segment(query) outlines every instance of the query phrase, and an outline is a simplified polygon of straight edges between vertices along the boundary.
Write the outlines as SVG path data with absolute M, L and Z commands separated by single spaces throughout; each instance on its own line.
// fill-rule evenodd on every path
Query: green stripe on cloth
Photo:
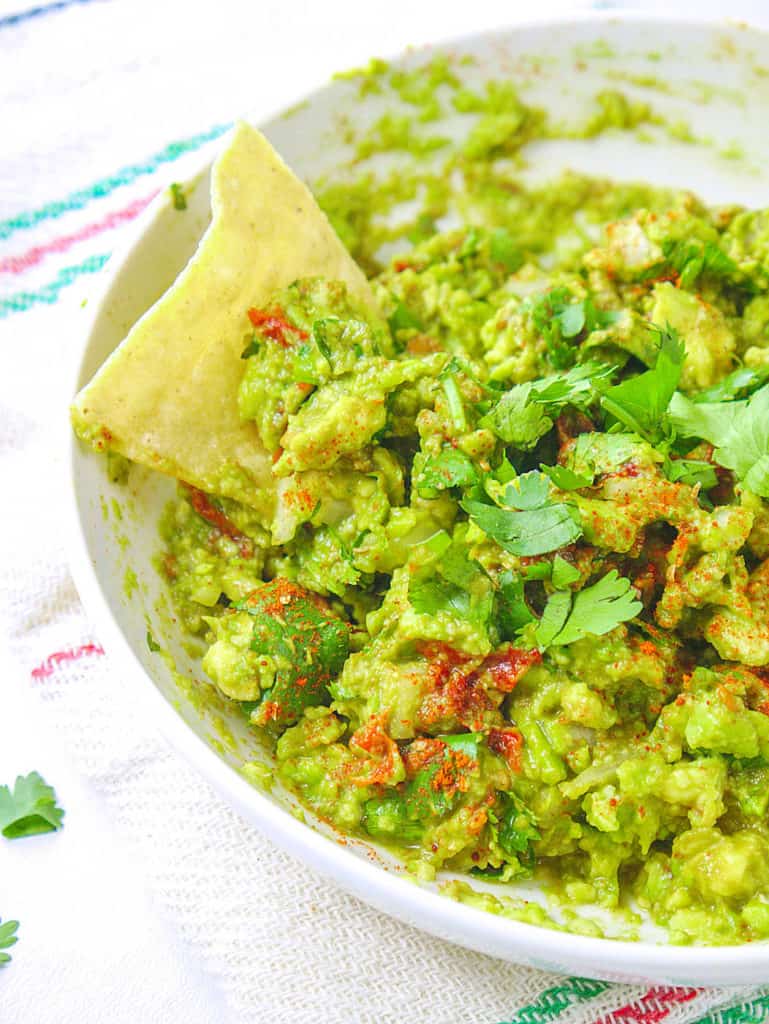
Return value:
M 751 1000 L 725 1008 L 714 1011 L 691 1023 L 694 1024 L 762 1024 L 769 1016 L 769 994 L 762 994 Z
M 109 254 L 92 255 L 79 264 L 62 268 L 53 281 L 34 291 L 20 291 L 0 300 L 0 320 L 14 313 L 23 312 L 36 305 L 43 304 L 54 304 L 59 298 L 60 292 L 71 284 L 81 276 L 98 272 L 105 264 L 109 258 Z
M 45 221 L 57 218 L 68 212 L 81 209 L 93 200 L 107 196 L 120 187 L 129 184 L 138 178 L 153 173 L 163 165 L 174 161 L 186 153 L 194 151 L 225 133 L 232 126 L 228 123 L 215 126 L 204 132 L 187 139 L 173 142 L 157 153 L 140 163 L 129 165 L 81 190 L 73 193 L 61 200 L 54 201 L 34 210 L 24 212 L 0 222 L 0 239 L 7 239 L 18 231 L 31 228 Z
M 605 992 L 611 987 L 610 983 L 577 977 L 571 977 L 559 984 L 545 990 L 536 1001 L 520 1009 L 508 1020 L 499 1024 L 540 1024 L 555 1020 L 573 1005 L 590 1001 Z

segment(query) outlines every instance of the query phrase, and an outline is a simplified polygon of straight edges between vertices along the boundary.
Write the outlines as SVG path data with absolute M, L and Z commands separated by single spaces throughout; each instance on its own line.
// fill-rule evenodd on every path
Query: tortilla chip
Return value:
M 345 281 L 354 300 L 374 310 L 374 298 L 365 279 L 304 184 L 290 170 L 259 131 L 240 123 L 212 170 L 212 221 L 194 256 L 172 286 L 138 322 L 92 380 L 76 397 L 72 412 L 76 431 L 98 448 L 114 450 L 132 460 L 181 479 L 205 491 L 242 500 L 269 517 L 275 502 L 270 458 L 258 438 L 255 424 L 239 419 L 237 394 L 244 367 L 241 356 L 249 326 L 247 309 L 265 304 L 273 293 L 301 277 L 318 276 Z

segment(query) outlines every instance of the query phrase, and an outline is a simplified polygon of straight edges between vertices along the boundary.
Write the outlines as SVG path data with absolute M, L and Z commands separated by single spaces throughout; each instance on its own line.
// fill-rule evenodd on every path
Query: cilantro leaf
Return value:
M 553 428 L 553 420 L 547 414 L 543 407 L 532 399 L 532 384 L 527 382 L 513 387 L 505 394 L 479 422 L 480 426 L 488 429 L 504 442 L 522 450 L 528 450 L 534 447 L 539 440 Z
M 533 400 L 548 407 L 549 411 L 556 412 L 568 404 L 584 409 L 590 406 L 606 388 L 606 382 L 617 371 L 615 366 L 595 361 L 586 361 L 564 373 L 545 377 L 532 384 L 532 396 Z
M 549 483 L 547 477 L 536 471 L 531 471 L 514 478 L 507 486 L 504 496 L 504 502 L 508 507 L 519 510 L 529 510 L 541 508 L 548 503 Z
M 409 819 L 404 798 L 400 793 L 380 798 L 373 798 L 365 802 L 362 824 L 366 831 L 375 838 L 388 839 L 396 838 L 402 842 L 419 842 L 425 829 L 421 822 Z
M 505 852 L 518 857 L 521 863 L 528 868 L 533 867 L 534 859 L 532 844 L 542 838 L 538 829 L 535 816 L 515 794 L 508 793 L 503 796 L 502 812 L 499 817 L 497 837 L 500 846 Z
M 580 579 L 580 572 L 575 566 L 568 562 L 561 555 L 556 555 L 552 563 L 551 578 L 553 586 L 557 589 L 568 589 L 570 585 Z
M 173 206 L 178 211 L 183 211 L 187 209 L 187 200 L 182 186 L 178 183 L 174 182 L 168 187 L 171 194 Z
M 481 420 L 479 425 L 490 430 L 504 442 L 522 450 L 529 450 L 552 428 L 554 419 L 564 406 L 571 405 L 584 409 L 593 404 L 604 389 L 607 381 L 615 371 L 615 367 L 592 361 L 574 367 L 565 373 L 547 376 L 535 382 L 527 382 L 511 387 Z
M 505 550 L 518 556 L 530 556 L 547 553 L 574 542 L 582 533 L 582 529 L 576 520 L 576 512 L 563 503 L 552 503 L 539 508 L 522 511 L 509 510 L 471 500 L 466 500 L 460 503 L 474 523 Z
M 679 383 L 685 355 L 685 348 L 676 330 L 668 324 L 664 329 L 658 329 L 660 334 L 660 345 L 654 368 L 620 383 L 606 390 L 601 398 L 602 407 L 625 427 L 649 440 L 657 441 L 661 439 L 666 410 Z
M 716 243 L 667 238 L 662 242 L 663 260 L 647 268 L 641 276 L 641 280 L 650 280 L 661 276 L 668 270 L 674 270 L 678 275 L 678 284 L 685 289 L 691 289 L 702 274 L 707 273 L 723 277 L 735 274 L 738 270 L 737 265 Z
M 454 779 L 471 774 L 478 770 L 479 752 L 483 737 L 479 732 L 436 737 L 444 744 L 441 755 L 419 770 L 405 787 L 404 797 L 407 818 L 412 820 L 431 815 L 444 816 L 454 808 L 461 787 L 453 786 L 447 791 L 441 784 L 444 778 Z
M 564 491 L 571 491 L 586 487 L 591 486 L 593 482 L 593 475 L 587 475 L 579 474 L 568 468 L 558 465 L 551 466 L 541 465 L 540 468 L 541 472 L 547 475 L 557 488 Z
M 720 465 L 731 470 L 745 486 L 759 496 L 769 498 L 769 385 L 764 385 L 747 400 L 716 403 L 695 403 L 678 392 L 670 402 L 669 417 L 672 424 L 682 435 L 702 438 L 714 445 L 713 459 Z
M 262 696 L 259 707 L 270 706 L 269 721 L 285 727 L 299 718 L 304 708 L 321 704 L 326 697 L 328 685 L 341 669 L 349 653 L 350 626 L 331 613 L 322 600 L 303 588 L 284 579 L 278 578 L 261 586 L 236 607 L 252 616 L 253 628 L 250 649 L 274 660 L 275 670 L 272 686 Z
M 399 300 L 393 312 L 388 318 L 388 324 L 393 335 L 401 330 L 410 329 L 422 330 L 423 326 L 422 321 Z
M 36 771 L 26 776 L 18 776 L 12 792 L 8 786 L 0 786 L 0 830 L 7 839 L 21 838 L 57 830 L 62 826 L 64 811 L 56 805 L 56 796 L 54 791 Z
M 502 640 L 510 640 L 527 624 L 534 621 L 535 617 L 526 603 L 524 580 L 511 570 L 505 570 L 497 580 L 498 586 L 496 608 L 496 622 Z
M 467 547 L 459 541 L 454 541 L 441 552 L 437 561 L 413 575 L 409 583 L 409 602 L 417 613 L 434 616 L 443 612 L 448 612 L 457 618 L 482 625 L 488 621 L 492 611 L 493 597 L 490 581 L 481 566 L 469 557 Z
M 435 455 L 418 453 L 414 459 L 413 483 L 421 497 L 432 497 L 436 491 L 440 491 L 455 487 L 470 487 L 477 483 L 479 478 L 477 470 L 471 459 L 461 450 L 447 446 Z
M 619 576 L 616 570 L 612 570 L 593 585 L 577 592 L 573 597 L 569 591 L 558 591 L 552 595 L 534 632 L 534 638 L 538 646 L 542 649 L 548 646 L 562 646 L 573 643 L 588 635 L 599 636 L 609 632 L 621 623 L 632 618 L 642 610 L 642 603 L 637 599 L 629 579 Z
M 552 364 L 559 369 L 564 369 L 575 362 L 577 339 L 582 335 L 607 326 L 616 319 L 616 314 L 598 310 L 590 297 L 579 300 L 565 287 L 560 287 L 531 299 L 527 304 L 534 324 L 545 341 Z
M 703 460 L 683 459 L 667 459 L 665 465 L 665 473 L 668 479 L 673 482 L 679 482 L 691 486 L 700 485 L 702 489 L 709 490 L 717 485 L 718 479 L 716 472 L 712 464 Z
M 702 403 L 723 402 L 746 397 L 769 380 L 769 366 L 756 368 L 741 367 L 729 374 L 717 383 L 690 396 L 695 403 Z
M 19 922 L 15 920 L 10 920 L 0 924 L 0 967 L 11 961 L 11 955 L 2 951 L 11 948 L 18 940 L 17 933 L 19 926 Z

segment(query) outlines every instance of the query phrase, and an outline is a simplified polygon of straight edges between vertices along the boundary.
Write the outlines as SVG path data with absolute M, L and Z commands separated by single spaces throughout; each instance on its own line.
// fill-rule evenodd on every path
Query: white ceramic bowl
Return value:
M 71 503 L 74 516 L 72 567 L 80 593 L 116 666 L 143 701 L 147 715 L 240 813 L 275 841 L 380 910 L 451 941 L 505 959 L 542 968 L 620 981 L 731 985 L 764 982 L 769 975 L 769 944 L 727 948 L 684 948 L 587 938 L 546 930 L 481 912 L 439 896 L 434 886 L 414 884 L 401 876 L 396 862 L 361 841 L 340 846 L 319 822 L 300 823 L 289 811 L 294 799 L 277 788 L 269 795 L 252 787 L 236 770 L 245 755 L 253 756 L 255 744 L 239 715 L 228 714 L 235 741 L 231 749 L 217 744 L 211 717 L 198 711 L 165 662 L 146 648 L 147 623 L 187 677 L 201 679 L 200 667 L 186 652 L 168 617 L 156 613 L 163 586 L 151 562 L 158 547 L 157 518 L 174 485 L 167 479 L 135 468 L 126 487 L 109 482 L 104 461 L 73 440 L 69 454 Z M 646 99 L 671 119 L 687 121 L 696 135 L 710 139 L 709 145 L 695 146 L 665 139 L 646 143 L 624 133 L 588 142 L 541 142 L 531 148 L 531 173 L 545 176 L 566 165 L 618 177 L 691 187 L 709 201 L 769 205 L 769 133 L 765 132 L 769 105 L 769 35 L 744 27 L 604 12 L 459 39 L 428 51 L 475 55 L 478 67 L 467 71 L 471 76 L 510 77 L 524 84 L 524 97 L 574 119 L 597 90 L 614 87 Z M 188 211 L 181 216 L 162 195 L 139 221 L 129 243 L 109 261 L 95 299 L 77 373 L 77 388 L 89 378 L 143 312 L 161 295 L 189 258 L 209 219 L 207 166 L 188 183 Z M 291 166 L 311 181 L 346 156 L 334 118 L 345 112 L 359 124 L 370 122 L 381 110 L 381 99 L 373 97 L 357 105 L 355 83 L 339 80 L 312 94 L 298 109 L 260 125 Z M 628 76 L 654 76 L 673 85 L 668 92 L 638 83 L 628 85 Z M 144 585 L 128 599 L 122 582 L 129 564 Z M 114 499 L 124 510 L 120 522 L 102 512 Z M 397 61 L 410 67 L 426 58 L 417 51 Z

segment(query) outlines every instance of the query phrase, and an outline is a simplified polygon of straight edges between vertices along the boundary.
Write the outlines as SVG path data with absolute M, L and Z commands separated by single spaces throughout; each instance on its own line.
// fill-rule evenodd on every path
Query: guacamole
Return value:
M 485 98 L 456 88 L 453 104 L 477 118 L 445 170 L 324 182 L 315 191 L 337 232 L 368 276 L 377 311 L 332 276 L 306 276 L 239 311 L 242 352 L 236 411 L 270 457 L 270 501 L 251 503 L 184 483 L 162 519 L 162 567 L 184 629 L 206 641 L 203 671 L 274 748 L 275 775 L 317 815 L 341 830 L 394 848 L 419 879 L 446 870 L 495 884 L 499 899 L 452 882 L 452 895 L 503 913 L 519 882 L 535 877 L 552 897 L 570 906 L 639 907 L 677 943 L 734 944 L 769 936 L 769 212 L 708 207 L 689 193 L 568 174 L 528 187 L 509 164 L 523 145 L 554 130 L 509 88 L 490 86 Z M 361 160 L 382 149 L 433 152 L 445 141 L 416 146 L 412 129 L 390 117 L 362 140 Z M 583 137 L 657 120 L 606 92 Z M 398 81 L 426 122 L 433 121 L 435 90 Z M 417 197 L 422 206 L 395 229 L 385 219 L 395 203 Z M 517 915 L 548 923 L 538 908 Z

